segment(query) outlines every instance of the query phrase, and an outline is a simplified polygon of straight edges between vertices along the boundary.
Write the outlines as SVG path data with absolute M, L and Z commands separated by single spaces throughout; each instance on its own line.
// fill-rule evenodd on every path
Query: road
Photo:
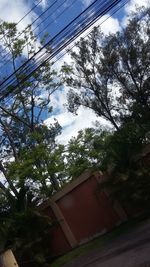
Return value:
M 70 263 L 65 264 L 63 267 L 150 267 L 150 220 L 135 229 L 131 232 L 120 237 L 116 240 L 112 242 L 112 241 L 108 244 L 102 249 L 98 249 L 89 253 L 85 256 L 81 256 L 75 259 Z

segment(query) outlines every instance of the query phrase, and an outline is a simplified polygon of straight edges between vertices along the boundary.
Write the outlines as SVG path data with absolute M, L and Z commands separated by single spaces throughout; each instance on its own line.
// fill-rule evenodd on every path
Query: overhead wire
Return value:
M 39 0 L 41 1 L 37 2 L 37 4 L 35 4 L 23 17 L 15 24 L 18 25 L 21 21 L 22 23 L 22 20 L 26 17 L 39 5 L 43 0 Z M 4 36 L 0 38 L 0 42 L 4 37 L 5 36 L 7 35 L 5 34 L 4 34 Z
M 66 33 L 65 31 L 65 34 L 61 36 L 60 36 L 58 40 L 56 38 L 55 42 L 57 46 L 57 49 L 58 49 L 59 49 L 59 45 L 60 46 L 63 44 L 65 44 L 65 41 L 68 41 L 69 37 L 73 35 L 72 34 L 71 30 L 69 28 Z M 84 26 L 87 21 L 87 17 L 89 21 L 91 16 L 92 18 L 93 12 L 92 14 L 90 10 L 90 14 L 86 14 L 85 18 L 84 16 L 84 21 L 82 18 L 79 22 L 78 20 L 78 25 L 79 23 L 80 27 Z M 78 31 L 78 26 L 76 23 L 75 27 L 73 24 L 73 31 L 74 31 L 73 33 L 76 33 L 76 28 Z M 95 14 L 94 12 L 95 17 L 96 15 L 97 17 L 97 13 L 99 15 L 99 6 L 96 6 L 96 7 L 98 10 Z M 41 55 L 36 59 L 36 63 L 37 63 L 37 59 L 42 58 L 42 56 L 45 56 L 45 51 L 41 57 Z M 54 42 L 52 42 L 52 50 L 54 50 Z M 105 8 L 107 6 L 106 3 L 107 3 L 105 0 L 105 6 L 104 4 L 103 8 Z M 84 27 L 82 30 L 84 31 Z M 100 8 L 102 8 L 102 7 L 101 5 Z M 108 2 L 110 1 L 108 0 L 107 0 Z M 56 52 L 57 54 L 58 50 Z M 95 10 L 95 6 L 94 9 Z M 75 35 L 74 36 L 75 38 Z M 72 42 L 72 39 L 71 40 Z M 60 44 L 59 43 L 60 41 Z M 54 57 L 54 54 L 53 55 Z
M 44 31 L 42 30 L 39 32 L 38 33 L 36 36 L 36 38 L 40 37 L 40 34 L 45 31 L 45 29 L 46 29 L 51 25 L 52 25 L 53 22 L 61 16 L 70 8 L 74 5 L 77 0 L 73 0 L 70 4 L 66 6 L 62 12 L 60 12 L 56 17 L 55 15 L 55 19 L 51 19 L 51 21 L 46 25 L 44 27 Z M 54 12 L 62 6 L 66 1 L 67 0 L 65 0 L 58 6 L 57 6 L 55 10 L 51 13 L 40 23 L 33 29 L 32 28 L 33 33 L 42 23 L 43 25 L 43 22 L 47 20 L 52 14 Z M 11 62 L 12 57 L 4 63 L 2 67 L 4 67 L 6 65 L 10 62 Z M 29 44 L 31 43 L 27 42 L 22 48 L 23 49 Z M 9 54 L 8 52 L 7 55 Z
M 124 6 L 128 3 L 126 2 L 129 2 L 129 0 L 125 0 L 123 3 L 116 8 L 115 9 L 109 16 L 97 25 L 95 26 L 98 27 L 99 27 L 111 17 L 117 12 Z M 64 51 L 66 52 L 62 54 L 57 58 L 56 59 L 53 63 L 54 64 L 58 61 L 66 54 L 68 53 L 68 49 L 67 51 Z M 84 37 L 81 38 L 86 38 L 92 31 L 93 30 L 92 28 L 89 32 L 88 31 Z M 76 43 L 75 43 L 70 47 L 69 48 L 69 52 L 75 47 Z M 1 105 L 0 107 L 1 109 Z M 12 115 L 11 113 L 10 115 Z M 16 119 L 18 119 L 17 117 Z
M 54 39 L 56 37 L 55 35 Z M 37 54 L 39 52 L 38 50 Z M 95 2 L 98 0 L 94 1 Z M 71 21 L 71 23 L 72 23 L 72 22 Z M 43 48 L 42 47 L 42 49 L 43 49 Z M 45 54 L 45 51 L 44 52 Z M 35 58 L 35 55 L 34 56 Z
M 15 37 L 18 38 L 22 35 L 22 34 L 26 32 L 27 29 L 29 29 L 29 27 L 33 25 L 38 20 L 49 10 L 59 1 L 57 0 L 55 0 L 52 4 L 48 6 L 46 10 L 45 10 L 38 16 L 36 18 L 33 22 L 26 27 L 24 27 L 26 28 Z M 32 31 L 34 32 L 43 22 L 42 20 L 42 22 L 38 24 L 39 25 L 35 27 Z M 9 52 L 8 52 L 3 56 L 2 57 L 4 60 L 9 54 Z M 7 46 L 3 49 L 2 49 L 1 53 L 3 53 L 6 49 L 7 47 L 8 49 L 9 45 L 5 45 Z M 59 7 L 55 7 L 57 8 L 53 11 L 55 12 L 55 10 Z M 4 36 L 0 39 L 0 40 L 4 38 Z M 22 18 L 20 21 L 21 21 L 24 19 Z M 63 1 L 65 2 L 67 0 Z M 48 17 L 47 15 L 46 19 Z M 24 45 L 23 49 L 25 47 Z M 17 27 L 17 24 L 16 25 Z M 5 35 L 6 37 L 6 34 Z M 9 63 L 9 60 L 8 61 Z
M 116 13 L 130 1 L 131 0 L 125 0 L 123 4 L 114 10 L 110 15 L 97 25 L 94 26 L 97 28 L 98 28 L 110 18 Z M 76 42 L 74 42 L 71 47 L 67 48 L 67 50 L 61 54 L 60 54 L 58 58 L 56 58 L 56 60 L 52 62 L 53 65 L 63 57 L 69 52 L 76 46 Z M 82 35 L 82 39 L 84 39 L 93 31 L 93 27 L 91 30 L 87 32 L 83 37 Z
M 31 69 L 31 66 L 27 66 L 27 62 L 32 63 L 31 59 L 35 59 L 35 56 L 44 49 L 50 44 L 52 44 L 54 40 L 62 34 L 67 28 L 68 31 L 69 26 L 75 22 L 77 22 L 77 19 L 81 17 L 84 13 L 85 15 L 85 16 L 88 20 L 89 18 L 89 17 L 87 18 L 86 15 L 87 9 L 89 12 L 89 9 L 98 1 L 96 0 L 91 4 L 91 5 L 82 12 L 70 23 L 66 26 L 57 34 L 44 46 L 32 57 L 19 68 L 17 70 L 15 74 L 21 70 L 22 71 L 26 70 L 31 70 L 31 71 L 30 73 L 27 73 L 27 75 L 23 80 L 22 82 L 26 80 L 25 79 L 29 78 L 33 73 L 35 71 L 44 63 L 42 62 L 39 63 L 41 64 L 34 69 L 32 70 Z M 71 37 L 69 41 L 65 42 L 65 45 L 67 45 L 77 37 L 78 37 L 80 33 L 81 33 L 85 30 L 95 22 L 95 18 L 92 17 L 91 21 L 84 26 L 82 30 L 75 32 L 74 36 L 72 38 Z M 102 11 L 104 12 L 100 12 L 100 8 L 95 14 L 96 14 L 96 19 L 101 15 L 103 15 L 111 9 L 114 5 L 118 4 L 121 0 L 114 0 L 116 1 L 112 1 L 111 5 L 104 7 L 106 8 Z M 11 81 L 11 83 L 12 83 L 14 79 L 13 78 L 14 73 L 8 77 L 5 81 L 1 83 L 1 87 L 4 84 L 6 84 L 6 86 L 9 86 Z M 60 48 L 53 52 L 53 54 L 44 59 L 46 61 L 52 58 L 56 53 L 60 52 Z M 14 84 L 10 86 L 17 86 L 17 83 Z M 61 48 L 61 49 L 64 48 L 63 42 Z M 11 91 L 14 90 L 14 88 L 12 88 Z M 77 28 L 80 29 L 80 27 Z M 12 78 L 11 80 L 9 79 Z M 5 82 L 8 81 L 7 83 Z M 62 39 L 62 36 L 61 37 Z
M 57 58 L 55 62 L 53 62 L 54 64 L 57 60 Z M 70 40 L 71 42 L 73 41 L 71 40 Z M 43 56 L 45 54 L 44 52 Z M 61 57 L 64 55 L 60 56 Z M 98 18 L 99 20 L 99 17 Z M 106 20 L 107 20 L 107 19 L 106 18 Z M 73 44 L 73 46 L 74 46 L 74 45 Z M 68 51 L 68 50 L 67 49 L 67 51 Z M 66 53 L 67 53 L 67 52 L 66 51 Z M 40 57 L 41 57 L 41 56 L 40 55 Z
M 28 60 L 21 66 L 18 68 L 18 70 L 23 66 L 27 64 L 27 62 L 31 61 L 31 59 L 35 57 L 35 55 L 37 55 L 37 54 L 38 53 L 47 46 L 48 43 L 46 44 L 40 49 L 39 50 L 38 52 L 37 52 Z M 56 34 L 55 38 L 54 36 L 53 39 L 56 38 L 56 35 L 57 37 L 60 33 L 60 32 L 65 31 L 63 30 L 67 27 L 64 28 L 57 34 Z M 90 8 L 91 5 L 86 9 L 86 10 Z M 80 13 L 78 17 L 83 13 L 84 12 Z M 0 85 L 2 85 L 4 83 L 3 81 Z M 7 80 L 10 78 L 8 77 L 6 80 Z M 93 1 L 95 2 L 98 0 Z M 10 77 L 12 76 L 11 74 Z
M 72 40 L 73 39 L 69 40 L 72 41 Z M 98 13 L 98 15 L 99 15 L 99 14 Z M 58 51 L 57 50 L 57 52 L 58 52 Z M 55 54 L 56 54 L 56 53 L 55 52 Z M 53 55 L 54 57 L 54 54 Z
M 73 0 L 67 7 L 66 5 L 66 8 L 59 14 L 55 17 L 55 20 L 59 18 L 60 16 L 64 14 L 64 12 L 65 12 L 71 7 L 72 7 L 77 0 Z M 44 29 L 48 28 L 52 23 L 54 20 L 53 20 L 50 22 L 45 26 L 44 25 Z M 39 36 L 43 31 L 43 30 L 39 32 L 38 35 Z M 43 21 L 43 22 L 47 20 L 47 18 Z M 65 0 L 63 3 L 64 3 L 67 1 Z M 59 5 L 58 9 L 60 7 Z M 37 28 L 39 25 L 36 27 Z

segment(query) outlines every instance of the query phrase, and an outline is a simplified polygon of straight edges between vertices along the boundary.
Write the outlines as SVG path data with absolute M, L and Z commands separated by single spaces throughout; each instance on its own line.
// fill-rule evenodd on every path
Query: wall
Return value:
M 49 235 L 50 241 L 50 252 L 55 256 L 62 254 L 83 243 L 86 242 L 94 237 L 104 233 L 110 230 L 117 225 L 122 221 L 126 219 L 126 215 L 124 211 L 118 203 L 113 204 L 107 192 L 100 192 L 98 189 L 98 185 L 104 177 L 98 172 L 95 173 L 87 172 L 71 183 L 67 185 L 64 189 L 57 193 L 50 199 L 44 204 L 42 208 L 46 214 L 50 216 L 52 220 L 57 221 L 57 222 L 51 230 Z
M 47 234 L 47 239 L 46 241 L 49 246 L 50 254 L 54 257 L 63 254 L 71 249 L 71 247 L 67 240 L 63 231 L 60 225 L 60 223 L 57 219 L 53 211 L 50 206 L 48 206 L 44 209 L 44 213 L 50 217 L 53 223 L 52 229 L 51 227 L 48 236 Z
M 74 235 L 79 243 L 83 243 L 85 240 L 89 239 L 93 236 L 103 233 L 109 230 L 119 221 L 119 217 L 113 208 L 111 203 L 105 193 L 101 193 L 97 191 L 97 181 L 93 175 L 87 180 L 85 181 L 73 190 L 61 198 L 56 202 L 58 206 L 63 214 L 66 220 Z

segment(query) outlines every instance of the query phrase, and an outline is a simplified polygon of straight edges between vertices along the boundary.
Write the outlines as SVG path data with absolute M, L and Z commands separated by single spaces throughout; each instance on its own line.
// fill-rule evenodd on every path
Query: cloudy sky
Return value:
M 52 121 L 54 117 L 56 118 L 63 128 L 62 134 L 59 138 L 59 141 L 65 143 L 72 137 L 70 136 L 76 135 L 79 130 L 87 127 L 91 127 L 96 120 L 98 120 L 104 124 L 106 121 L 98 119 L 92 111 L 84 108 L 80 108 L 78 112 L 78 116 L 68 113 L 64 105 L 66 101 L 66 96 L 68 88 L 65 88 L 51 97 L 52 104 L 57 111 L 51 118 L 47 118 L 46 121 L 47 124 Z M 50 36 L 53 36 L 60 30 L 70 21 L 76 16 L 86 7 L 94 0 L 57 0 L 57 6 L 54 6 L 46 12 L 44 16 L 34 24 L 34 29 L 36 26 L 36 33 L 42 32 L 44 29 L 49 32 Z M 27 25 L 31 23 L 47 8 L 52 4 L 54 0 L 0 0 L 0 18 L 2 21 L 17 22 L 26 14 L 32 9 L 32 10 L 18 25 L 18 30 L 23 30 Z M 148 6 L 149 0 L 130 0 L 126 6 L 120 10 L 118 14 L 115 14 L 115 17 L 111 17 L 103 23 L 102 22 L 101 28 L 104 33 L 107 34 L 110 32 L 114 33 L 119 30 L 127 23 L 127 15 L 134 10 L 136 5 L 141 6 Z M 65 55 L 65 57 L 55 66 L 58 67 L 64 61 L 70 62 L 70 58 L 69 55 Z M 66 12 L 62 13 L 64 4 L 66 8 Z M 33 8 L 39 1 L 41 3 L 35 8 Z M 102 18 L 104 21 L 109 15 L 109 14 Z M 45 23 L 41 23 L 43 19 Z M 48 15 L 52 15 L 48 18 Z M 47 27 L 48 23 L 50 25 Z

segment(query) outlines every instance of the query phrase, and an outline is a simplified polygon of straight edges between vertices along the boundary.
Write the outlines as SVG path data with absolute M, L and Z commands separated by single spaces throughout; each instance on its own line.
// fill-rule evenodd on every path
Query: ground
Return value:
M 150 267 L 150 220 L 147 220 L 145 223 L 137 227 L 128 233 L 122 235 L 113 241 L 108 242 L 103 248 L 99 248 L 83 256 L 78 257 L 70 262 L 62 266 L 65 267 L 102 267 Z

